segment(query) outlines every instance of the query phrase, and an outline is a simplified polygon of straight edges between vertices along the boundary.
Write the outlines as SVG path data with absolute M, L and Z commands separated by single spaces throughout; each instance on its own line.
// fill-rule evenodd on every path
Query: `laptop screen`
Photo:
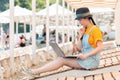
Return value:
M 57 43 L 50 43 L 50 45 L 56 53 L 57 55 L 61 57 L 65 57 L 65 54 L 64 53 L 58 45 Z

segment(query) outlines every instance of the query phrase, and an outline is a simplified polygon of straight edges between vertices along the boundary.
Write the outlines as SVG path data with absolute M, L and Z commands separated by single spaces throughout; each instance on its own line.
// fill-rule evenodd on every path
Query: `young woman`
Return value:
M 82 69 L 80 68 L 89 69 L 98 67 L 100 59 L 100 51 L 101 51 L 103 47 L 102 42 L 102 34 L 99 28 L 95 26 L 95 23 L 93 19 L 91 14 L 90 13 L 89 9 L 86 7 L 81 8 L 77 9 L 76 14 L 76 20 L 78 20 L 81 25 L 86 28 L 84 35 L 83 34 L 82 45 L 82 54 L 78 54 L 76 59 L 69 58 L 65 58 L 59 57 L 55 60 L 39 68 L 31 70 L 26 70 L 24 71 L 28 74 L 32 74 L 33 75 L 42 73 L 55 70 L 65 65 L 70 67 L 73 68 L 77 68 Z

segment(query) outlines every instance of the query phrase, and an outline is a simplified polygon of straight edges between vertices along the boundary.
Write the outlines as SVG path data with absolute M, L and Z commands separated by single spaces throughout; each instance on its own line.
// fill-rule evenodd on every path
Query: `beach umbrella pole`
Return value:
M 64 0 L 62 0 L 63 11 L 63 15 L 62 20 L 63 18 L 62 23 L 63 27 L 62 25 L 63 29 L 62 27 L 62 42 L 64 45 L 65 41 L 64 37 L 65 38 L 64 32 L 65 34 L 64 29 L 65 23 L 64 10 L 65 4 Z
M 36 37 L 35 33 L 36 21 L 35 17 L 36 7 L 36 0 L 32 0 L 32 56 L 35 52 L 36 48 Z
M 47 12 L 46 16 L 47 14 L 46 19 L 46 47 L 48 51 L 49 47 L 49 0 L 46 0 L 46 4 Z
M 14 44 L 13 46 L 14 42 L 14 39 L 13 41 L 14 37 L 14 0 L 9 0 L 10 2 L 10 59 L 11 69 L 11 71 L 12 69 L 11 74 L 14 74 L 15 70 L 14 57 Z
M 120 33 L 119 35 L 120 31 L 120 0 L 117 0 L 117 3 L 115 13 L 115 27 L 116 25 L 115 32 L 115 40 L 117 45 L 120 46 Z
M 56 0 L 56 29 L 55 27 L 56 31 L 56 43 L 58 43 L 58 10 L 59 0 Z

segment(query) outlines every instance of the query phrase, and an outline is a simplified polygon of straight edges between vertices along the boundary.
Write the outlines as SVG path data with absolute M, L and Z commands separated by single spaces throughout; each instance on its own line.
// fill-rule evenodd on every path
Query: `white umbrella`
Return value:
M 9 23 L 10 21 L 10 19 L 6 17 L 0 16 L 0 23 Z
M 19 7 L 20 6 L 15 6 L 14 8 L 14 12 L 15 20 L 14 18 L 15 21 L 24 22 L 26 21 L 26 23 L 30 23 L 30 17 L 28 16 L 32 16 L 32 11 L 25 8 Z M 0 13 L 0 16 L 9 17 L 10 17 L 10 9 L 7 10 Z M 18 17 L 19 17 L 19 18 L 18 19 Z
M 15 11 L 14 16 L 27 16 L 32 15 L 32 11 L 28 10 L 28 9 L 17 6 L 14 7 L 14 13 Z M 9 9 L 5 11 L 1 13 L 0 12 L 0 16 L 5 16 L 9 17 L 10 15 L 10 9 Z
M 52 5 L 49 7 L 49 16 L 53 16 L 56 15 L 57 10 L 56 12 L 56 6 L 57 4 L 56 3 Z M 37 15 L 41 15 L 46 16 L 47 10 L 47 8 L 46 8 L 42 10 L 37 13 Z M 63 15 L 63 11 L 62 13 L 63 7 L 59 5 L 58 6 L 58 15 Z M 64 9 L 64 15 L 69 15 L 73 13 L 69 10 L 65 8 Z
M 72 11 L 68 10 L 69 9 L 64 8 L 60 5 L 58 5 L 58 13 L 59 21 L 59 25 L 63 25 L 62 24 L 63 19 L 62 21 L 63 13 L 63 8 L 64 10 L 64 15 L 65 19 L 64 22 L 65 20 L 65 25 L 67 25 L 68 19 L 68 15 L 70 20 L 70 22 L 73 15 Z M 56 20 L 56 16 L 57 10 L 56 11 L 57 7 L 56 9 L 57 5 L 56 3 L 50 6 L 49 7 L 49 11 L 50 21 L 50 25 L 55 25 L 56 23 L 55 24 Z M 36 15 L 40 16 L 38 17 L 43 17 L 39 19 L 41 20 L 40 23 L 43 23 L 41 22 L 45 23 L 47 12 L 47 8 L 44 9 L 36 13 Z M 69 23 L 71 24 L 71 22 Z
M 114 9 L 112 8 L 89 8 L 90 12 L 93 13 L 106 12 L 114 12 Z

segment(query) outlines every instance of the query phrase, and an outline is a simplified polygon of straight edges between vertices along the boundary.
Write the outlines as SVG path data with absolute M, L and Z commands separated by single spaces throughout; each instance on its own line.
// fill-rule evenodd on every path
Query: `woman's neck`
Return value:
M 89 22 L 88 21 L 87 27 L 91 26 L 93 24 Z
M 89 23 L 85 26 L 85 30 L 86 29 L 93 24 Z

